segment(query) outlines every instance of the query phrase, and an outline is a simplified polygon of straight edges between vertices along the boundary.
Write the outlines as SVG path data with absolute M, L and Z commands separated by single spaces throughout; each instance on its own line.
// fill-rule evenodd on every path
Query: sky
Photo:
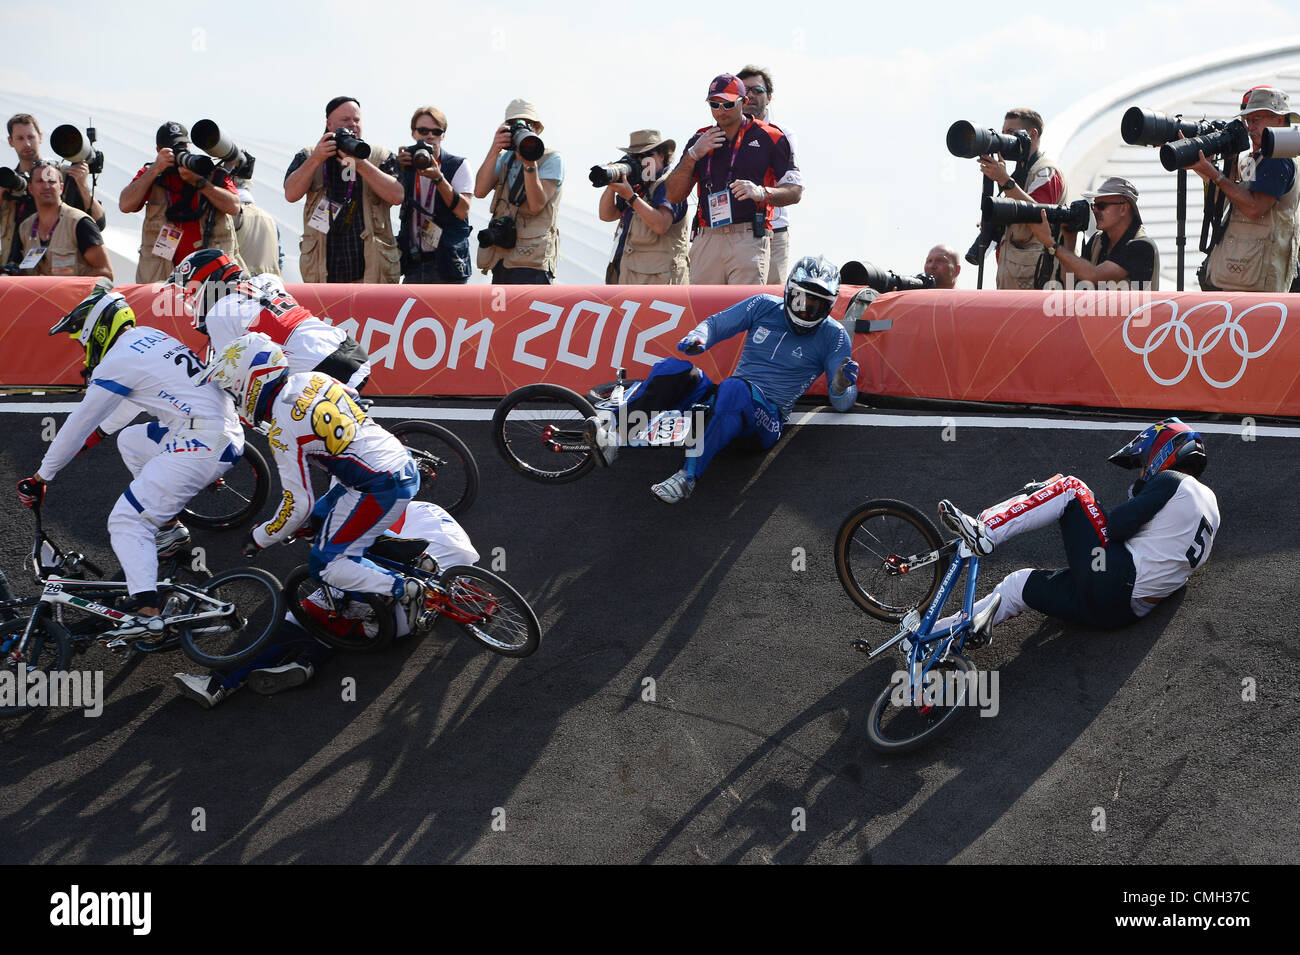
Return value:
M 394 147 L 406 143 L 410 114 L 417 105 L 435 104 L 449 116 L 445 148 L 479 165 L 508 101 L 520 96 L 535 102 L 545 125 L 544 140 L 566 160 L 565 205 L 595 211 L 599 195 L 585 177 L 590 165 L 613 160 L 633 129 L 657 128 L 680 145 L 710 118 L 704 96 L 711 77 L 756 62 L 774 75 L 772 118 L 794 130 L 806 189 L 802 203 L 792 209 L 792 253 L 864 260 L 908 275 L 920 271 L 928 247 L 942 240 L 964 252 L 976 235 L 980 178 L 975 162 L 947 155 L 944 132 L 957 119 L 998 127 L 1006 108 L 1029 105 L 1045 115 L 1049 141 L 1052 117 L 1095 90 L 1152 69 L 1224 50 L 1225 24 L 1251 24 L 1232 33 L 1236 44 L 1300 34 L 1300 9 L 1267 0 L 1243 0 L 1229 9 L 1219 0 L 1191 0 L 1181 3 L 1099 0 L 1086 5 L 931 3 L 864 4 L 751 2 L 712 7 L 670 2 L 655 5 L 506 2 L 481 4 L 316 2 L 122 3 L 109 16 L 85 3 L 0 3 L 7 36 L 31 39 L 6 45 L 0 88 L 9 93 L 36 92 L 92 110 L 115 108 L 188 123 L 208 115 L 236 134 L 298 146 L 313 143 L 323 129 L 323 104 L 341 93 L 361 100 L 365 138 Z M 974 287 L 974 268 L 964 267 L 959 285 Z

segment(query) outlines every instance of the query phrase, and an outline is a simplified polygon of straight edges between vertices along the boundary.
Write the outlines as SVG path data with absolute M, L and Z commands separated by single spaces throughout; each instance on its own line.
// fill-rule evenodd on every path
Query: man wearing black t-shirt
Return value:
M 1073 253 L 1076 233 L 1063 229 L 1060 243 L 1054 242 L 1044 212 L 1040 222 L 1030 225 L 1034 235 L 1058 261 L 1062 280 L 1069 287 L 1086 281 L 1096 288 L 1104 283 L 1107 288 L 1148 290 L 1158 288 L 1159 261 L 1156 245 L 1146 234 L 1137 207 L 1138 192 L 1131 182 L 1119 177 L 1109 177 L 1098 190 L 1083 192 L 1083 198 L 1092 200 L 1092 208 L 1098 231 L 1084 243 L 1081 256 Z

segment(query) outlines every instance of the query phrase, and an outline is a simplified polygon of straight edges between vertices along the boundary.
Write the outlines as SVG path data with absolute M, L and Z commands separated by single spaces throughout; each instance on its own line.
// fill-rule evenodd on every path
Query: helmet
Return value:
M 122 294 L 112 291 L 110 283 L 97 283 L 93 291 L 49 330 L 51 336 L 65 331 L 85 349 L 85 367 L 88 373 L 98 365 L 107 351 L 125 329 L 135 325 L 135 314 Z
M 288 362 L 282 349 L 265 333 L 248 333 L 230 342 L 214 359 L 204 382 L 213 382 L 232 396 L 240 420 L 251 428 L 268 417 L 267 410 L 273 390 L 271 386 L 287 374 Z
M 248 277 L 243 269 L 224 252 L 216 249 L 202 249 L 187 256 L 177 265 L 164 285 L 181 289 L 184 309 L 193 319 L 193 327 L 206 334 L 205 315 L 208 308 L 223 295 L 227 287 L 226 283 Z
M 1177 418 L 1166 419 L 1143 430 L 1121 449 L 1110 456 L 1109 461 L 1127 469 L 1142 468 L 1139 480 L 1146 481 L 1165 469 L 1174 469 L 1198 478 L 1206 466 L 1207 458 L 1202 436 Z
M 839 270 L 825 257 L 805 256 L 797 261 L 791 271 L 785 287 L 785 308 L 788 326 L 797 334 L 811 334 L 829 315 L 838 295 L 839 283 Z

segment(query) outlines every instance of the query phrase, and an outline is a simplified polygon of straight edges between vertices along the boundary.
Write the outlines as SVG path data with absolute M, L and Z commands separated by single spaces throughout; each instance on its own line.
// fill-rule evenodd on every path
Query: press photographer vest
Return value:
M 1297 253 L 1300 248 L 1300 235 L 1297 231 L 1297 202 L 1300 198 L 1300 166 L 1298 166 L 1291 187 L 1261 219 L 1252 219 L 1239 215 L 1235 205 L 1230 209 L 1224 235 L 1211 251 L 1207 262 L 1209 280 L 1214 287 L 1227 291 L 1286 292 L 1296 276 Z M 1247 189 L 1251 183 L 1242 183 Z
M 252 275 L 269 273 L 279 276 L 281 272 L 279 261 L 278 231 L 273 217 L 263 209 L 251 203 L 244 203 L 237 232 L 240 253 L 245 263 L 245 270 Z
M 412 234 L 411 219 L 415 217 L 414 188 L 420 172 L 409 166 L 403 180 L 407 196 L 407 204 L 403 212 L 399 241 L 408 256 L 433 256 L 440 277 L 449 282 L 467 280 L 470 274 L 468 242 L 472 229 L 468 219 L 461 220 L 448 206 L 438 188 L 434 187 L 432 219 L 442 232 L 437 247 L 431 252 L 421 252 L 418 235 Z M 442 152 L 439 167 L 444 178 L 450 183 L 464 162 L 464 158 Z M 433 187 L 432 181 L 425 179 L 425 183 Z
M 76 227 L 80 220 L 90 218 L 87 214 L 62 203 L 59 210 L 59 219 L 50 238 L 45 254 L 29 274 L 39 276 L 84 276 L 96 273 L 78 249 Z M 39 240 L 31 234 L 37 221 L 37 215 L 33 214 L 22 221 L 18 228 L 18 237 L 23 257 L 30 249 L 41 246 Z
M 1136 230 L 1128 239 L 1130 243 L 1141 242 L 1151 247 L 1153 255 L 1153 271 L 1149 286 L 1149 290 L 1158 290 L 1160 267 L 1158 246 L 1147 234 L 1143 225 L 1139 224 Z M 1102 261 L 1101 242 L 1101 232 L 1094 238 L 1089 249 L 1088 259 L 1093 265 L 1097 265 Z M 1131 288 L 1129 282 L 1136 281 L 1130 275 L 1129 279 L 1116 283 L 1125 288 Z
M 15 240 L 15 234 L 17 207 L 17 202 L 7 198 L 0 201 L 0 265 L 7 263 Z
M 361 186 L 362 232 L 365 264 L 362 282 L 368 284 L 397 284 L 400 279 L 400 252 L 393 234 L 389 211 L 392 206 L 375 195 L 368 182 L 358 174 L 357 179 Z M 299 266 L 304 283 L 325 283 L 328 279 L 326 252 L 328 235 L 310 227 L 308 223 L 320 201 L 326 197 L 323 164 L 316 168 L 305 196 Z M 385 147 L 373 146 L 369 161 L 377 167 L 388 160 L 390 153 Z
M 633 211 L 628 227 L 628 232 L 620 264 L 620 276 L 626 276 L 628 272 L 640 273 L 635 279 L 635 283 L 675 285 L 688 283 L 689 271 L 689 217 L 684 215 L 680 221 L 672 223 L 663 235 L 657 235 L 640 216 Z M 646 197 L 652 197 L 657 189 L 668 177 L 670 170 L 666 167 L 661 176 L 645 190 Z M 621 284 L 634 284 L 621 277 Z
M 163 228 L 167 223 L 165 213 L 169 203 L 167 192 L 159 183 L 163 176 L 153 182 L 145 209 L 145 218 L 135 280 L 139 285 L 167 281 L 175 267 L 172 260 L 155 255 L 152 251 Z M 214 248 L 226 252 L 242 269 L 243 263 L 235 233 L 234 217 L 217 211 L 204 199 L 201 206 L 205 209 L 199 218 L 200 236 L 191 248 L 178 247 L 177 260 L 203 248 Z M 206 245 L 202 242 L 208 215 L 214 215 L 211 235 Z M 176 174 L 171 169 L 163 175 Z
M 998 289 L 1029 290 L 1042 287 L 1042 282 L 1036 282 L 1041 258 L 1045 253 L 1045 247 L 1034 238 L 1029 225 L 1023 222 L 1007 225 L 1002 239 L 999 243 L 996 285 Z M 1060 170 L 1053 161 L 1040 154 L 1035 157 L 1024 178 L 1023 188 L 1029 192 L 1027 185 L 1033 182 L 1036 175 L 1045 169 Z M 1062 172 L 1062 191 L 1060 202 L 1065 200 L 1067 186 Z M 1044 271 L 1042 278 L 1044 282 L 1050 273 Z
M 516 219 L 517 239 L 515 247 L 507 250 L 497 246 L 479 247 L 476 263 L 481 272 L 487 273 L 499 263 L 508 268 L 529 268 L 545 270 L 554 276 L 559 260 L 560 235 L 557 225 L 559 203 L 563 185 L 558 185 L 547 203 L 537 215 L 527 218 L 520 214 L 520 206 L 510 202 L 507 179 L 516 162 L 513 157 L 504 163 L 496 184 L 489 219 L 512 215 Z M 548 149 L 537 162 L 538 167 L 556 152 Z

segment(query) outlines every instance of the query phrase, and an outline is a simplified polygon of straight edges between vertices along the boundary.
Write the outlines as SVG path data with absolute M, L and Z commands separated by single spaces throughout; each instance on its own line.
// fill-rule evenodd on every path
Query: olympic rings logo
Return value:
M 1195 304 L 1180 317 L 1178 306 L 1174 301 L 1166 299 L 1145 304 L 1132 311 L 1124 322 L 1122 330 L 1124 343 L 1134 354 L 1141 355 L 1148 374 L 1155 383 L 1166 386 L 1178 385 L 1187 375 L 1195 362 L 1205 382 L 1215 388 L 1224 389 L 1234 386 L 1244 374 L 1249 360 L 1262 356 L 1276 343 L 1284 328 L 1287 315 L 1287 307 L 1279 302 L 1266 302 L 1250 306 L 1234 317 L 1231 303 L 1224 301 L 1211 301 Z M 1230 348 L 1242 361 L 1235 375 L 1225 381 L 1217 380 L 1206 371 L 1203 357 L 1214 349 L 1226 335 Z M 1247 331 L 1241 324 L 1248 314 L 1260 309 L 1276 309 L 1278 325 L 1272 335 L 1262 347 L 1252 350 Z M 1176 345 L 1186 357 L 1184 368 L 1173 378 L 1161 377 L 1151 366 L 1151 354 L 1162 346 L 1172 336 Z M 1187 320 L 1198 310 L 1221 305 L 1225 311 L 1223 321 L 1208 330 L 1197 341 Z M 1130 337 L 1130 326 L 1143 327 L 1151 322 L 1149 314 L 1140 322 L 1133 321 L 1140 315 L 1160 305 L 1168 305 L 1171 309 L 1170 317 L 1162 324 L 1152 328 L 1143 344 L 1135 344 Z

